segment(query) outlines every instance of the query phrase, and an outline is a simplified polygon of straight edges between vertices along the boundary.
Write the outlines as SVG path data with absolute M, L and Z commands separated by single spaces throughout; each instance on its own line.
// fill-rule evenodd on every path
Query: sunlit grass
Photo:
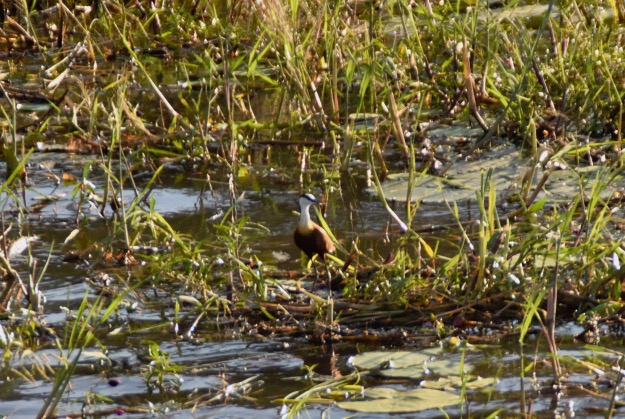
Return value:
M 112 1 L 90 11 L 60 6 L 58 30 L 38 24 L 38 15 L 54 5 L 45 2 L 18 10 L 7 41 L 41 57 L 45 69 L 30 75 L 13 63 L 1 67 L 4 77 L 17 81 L 30 77 L 40 82 L 52 110 L 42 118 L 27 121 L 14 99 L 2 102 L 2 131 L 7 174 L 2 187 L 6 206 L 13 202 L 26 215 L 17 180 L 25 181 L 31 146 L 17 140 L 22 131 L 58 139 L 54 126 L 68 127 L 68 136 L 96 155 L 75 183 L 76 223 L 68 233 L 68 244 L 80 252 L 86 247 L 70 240 L 86 232 L 89 220 L 84 207 L 92 205 L 111 220 L 107 237 L 98 243 L 103 266 L 125 267 L 130 282 L 171 292 L 176 336 L 188 338 L 204 325 L 222 316 L 248 315 L 277 324 L 284 318 L 301 328 L 303 319 L 323 322 L 325 337 L 332 338 L 332 326 L 359 322 L 357 310 L 367 314 L 367 322 L 386 319 L 390 312 L 403 314 L 402 320 L 427 309 L 445 336 L 445 322 L 482 304 L 499 314 L 520 320 L 521 342 L 535 321 L 544 324 L 554 360 L 558 351 L 548 330 L 557 314 L 540 306 L 562 290 L 593 301 L 605 300 L 621 305 L 620 265 L 625 255 L 619 226 L 620 193 L 607 200 L 603 194 L 622 174 L 623 87 L 625 80 L 623 10 L 618 2 L 609 2 L 612 17 L 594 12 L 597 4 L 547 4 L 536 14 L 517 1 L 491 10 L 482 1 L 468 8 L 457 2 L 337 2 L 264 0 L 239 2 L 175 2 L 173 14 L 144 1 L 131 4 Z M 358 237 L 349 244 L 333 234 L 339 252 L 330 258 L 332 272 L 345 286 L 327 299 L 303 290 L 304 273 L 288 284 L 256 254 L 250 244 L 270 234 L 260 221 L 247 218 L 240 209 L 251 148 L 259 138 L 288 139 L 301 160 L 300 167 L 289 172 L 292 189 L 322 191 L 331 206 L 341 204 L 342 178 L 356 159 L 366 163 L 366 175 L 392 223 L 389 256 L 360 250 Z M 479 127 L 484 134 L 472 144 L 451 144 L 448 164 L 459 158 L 472 158 L 492 142 L 515 142 L 532 160 L 511 204 L 494 186 L 491 172 L 485 172 L 476 198 L 476 219 L 467 221 L 456 202 L 446 202 L 452 227 L 442 234 L 421 232 L 415 222 L 421 206 L 408 188 L 404 206 L 392 207 L 382 192 L 381 184 L 392 171 L 408 171 L 410 186 L 423 176 L 442 173 L 433 156 L 439 145 L 427 137 L 430 124 L 453 122 Z M 149 196 L 169 164 L 173 164 L 187 176 L 205 180 L 211 190 L 215 173 L 229 202 L 228 211 L 207 223 L 204 240 L 176 231 Z M 116 308 L 120 301 L 89 303 L 85 297 L 62 349 L 66 352 L 42 416 L 52 412 L 67 388 L 81 350 L 93 344 L 93 333 Z M 580 192 L 568 202 L 549 202 L 530 179 L 541 185 L 560 167 L 599 165 L 604 166 L 590 188 L 582 174 L 578 178 Z M 46 308 L 34 299 L 45 270 L 31 263 L 21 297 L 12 263 L 5 245 L 1 264 L 10 280 L 0 300 L 10 314 L 23 304 L 38 314 Z M 36 346 L 25 323 L 3 325 L 0 344 L 8 361 L 26 347 Z M 153 341 L 148 343 L 154 367 L 146 377 L 161 387 L 166 377 L 179 371 Z M 286 399 L 297 413 L 325 384 Z M 14 372 L 30 379 L 52 375 L 45 365 L 39 363 L 34 370 Z M 268 113 L 253 100 L 259 92 L 273 94 Z M 354 127 L 360 114 L 376 122 L 362 131 Z M 161 74 L 163 61 L 174 61 L 177 74 Z M 321 139 L 312 145 L 296 144 L 314 134 Z M 140 170 L 149 174 L 141 182 L 134 179 Z M 59 91 L 68 99 L 55 103 Z M 95 306 L 107 314 L 98 318 Z

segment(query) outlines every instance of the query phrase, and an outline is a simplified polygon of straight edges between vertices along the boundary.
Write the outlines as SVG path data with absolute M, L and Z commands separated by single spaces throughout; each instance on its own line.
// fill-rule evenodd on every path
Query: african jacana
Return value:
M 323 260 L 328 274 L 328 281 L 331 279 L 325 256 L 326 253 L 331 253 L 335 251 L 335 247 L 328 235 L 323 228 L 311 220 L 309 208 L 312 205 L 319 202 L 312 194 L 304 194 L 299 198 L 300 212 L 300 219 L 294 234 L 294 240 L 296 245 L 311 259 L 316 255 Z

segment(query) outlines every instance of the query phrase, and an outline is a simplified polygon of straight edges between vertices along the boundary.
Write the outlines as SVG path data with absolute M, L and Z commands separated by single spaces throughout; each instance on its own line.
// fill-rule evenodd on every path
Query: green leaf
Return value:
M 460 395 L 453 392 L 442 391 L 433 389 L 422 388 L 406 391 L 402 391 L 389 388 L 374 388 L 365 391 L 365 397 L 369 400 L 357 401 L 348 401 L 336 403 L 341 408 L 347 410 L 370 413 L 398 413 L 415 412 L 452 406 L 462 403 Z
M 362 370 L 367 369 L 377 369 L 385 367 L 391 361 L 393 365 L 392 368 L 403 368 L 415 366 L 421 366 L 435 355 L 441 354 L 439 349 L 433 350 L 426 350 L 418 352 L 404 351 L 398 351 L 394 352 L 386 351 L 374 351 L 361 354 L 352 357 L 351 361 L 354 366 Z
M 547 197 L 543 197 L 542 199 L 536 202 L 528 209 L 528 213 L 535 213 L 539 211 L 543 208 L 547 201 Z
M 435 381 L 424 381 L 421 383 L 421 387 L 440 390 L 451 390 L 464 388 L 468 390 L 476 390 L 490 386 L 496 383 L 497 379 L 493 377 L 486 378 L 478 377 L 475 378 L 463 383 L 462 377 L 458 376 L 448 376 L 450 377 L 440 378 Z

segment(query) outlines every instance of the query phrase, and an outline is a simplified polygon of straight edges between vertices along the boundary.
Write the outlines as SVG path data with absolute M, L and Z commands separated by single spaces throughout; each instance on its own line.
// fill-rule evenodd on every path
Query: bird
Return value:
M 310 206 L 320 202 L 311 194 L 307 193 L 300 196 L 299 200 L 300 210 L 300 218 L 294 233 L 294 241 L 297 247 L 303 251 L 310 260 L 316 255 L 323 260 L 328 276 L 328 285 L 329 287 L 331 278 L 329 272 L 325 255 L 335 251 L 335 246 L 325 230 L 320 226 L 311 220 L 310 213 Z

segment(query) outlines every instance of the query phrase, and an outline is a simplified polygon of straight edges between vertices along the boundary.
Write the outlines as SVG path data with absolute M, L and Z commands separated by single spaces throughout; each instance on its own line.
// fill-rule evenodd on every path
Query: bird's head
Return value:
M 305 208 L 311 205 L 319 202 L 312 194 L 308 193 L 307 193 L 300 196 L 299 201 L 300 208 Z

